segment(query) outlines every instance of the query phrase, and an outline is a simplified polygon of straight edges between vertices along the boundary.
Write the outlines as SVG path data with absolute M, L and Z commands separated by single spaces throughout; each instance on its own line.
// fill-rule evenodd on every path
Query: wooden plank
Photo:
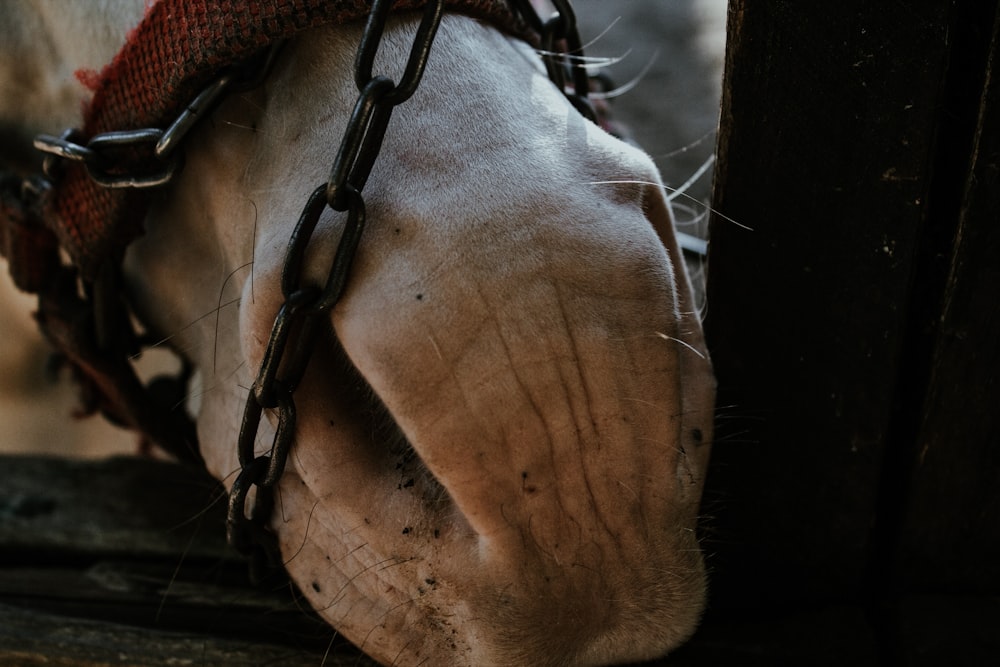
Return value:
M 899 657 L 895 664 L 905 667 L 980 667 L 997 663 L 1000 646 L 1000 597 L 977 594 L 972 596 L 946 595 L 911 595 L 901 599 L 899 618 L 900 634 Z
M 897 665 L 984 664 L 995 656 L 1000 614 L 1000 344 L 1000 122 L 997 79 L 1000 4 L 996 0 L 886 4 L 847 2 L 817 12 L 792 2 L 755 3 L 733 0 L 714 206 L 722 213 L 712 220 L 707 331 L 720 382 L 720 430 L 706 492 L 707 536 L 714 590 L 708 627 L 741 609 L 760 617 L 784 608 L 841 600 L 864 610 L 882 660 Z M 760 629 L 783 634 L 780 621 Z M 726 218 L 754 228 L 747 232 Z
M 305 650 L 244 639 L 236 640 L 189 632 L 176 632 L 132 626 L 111 624 L 48 614 L 0 605 L 0 664 L 17 666 L 104 667 L 111 665 L 127 665 L 137 667 L 162 667 L 182 665 L 263 665 L 276 666 L 325 665 L 329 667 L 369 667 L 375 664 L 355 651 L 331 645 L 331 652 Z
M 862 609 L 850 606 L 813 606 L 801 605 L 793 609 L 753 614 L 739 613 L 721 617 L 717 615 L 704 625 L 689 643 L 663 661 L 664 667 L 804 667 L 880 667 L 877 641 Z
M 258 642 L 287 643 L 318 649 L 326 646 L 334 633 L 323 621 L 307 611 L 308 606 L 282 579 L 265 588 L 251 586 L 247 580 L 246 567 L 234 568 L 218 562 L 198 564 L 175 557 L 171 559 L 79 562 L 57 565 L 8 567 L 0 569 L 0 602 L 8 606 L 68 617 L 157 629 L 191 632 L 233 639 L 251 639 Z
M 224 497 L 221 487 L 202 470 L 146 459 L 123 457 L 99 461 L 85 461 L 39 457 L 1 456 L 3 484 L 0 488 L 0 544 L 4 545 L 3 561 L 47 552 L 84 555 L 150 557 L 188 552 L 191 557 L 218 558 L 234 557 L 224 542 L 224 519 L 221 513 Z
M 992 25 L 992 41 L 982 94 L 978 96 L 975 141 L 964 186 L 956 245 L 950 256 L 950 268 L 941 323 L 931 362 L 930 386 L 922 412 L 911 492 L 895 566 L 903 590 L 1000 593 L 1000 374 L 1000 9 L 994 5 L 993 14 L 976 27 L 986 31 Z M 1000 611 L 994 607 L 993 628 L 1000 627 Z
M 0 456 L 0 664 L 102 665 L 107 664 L 291 664 L 372 665 L 309 610 L 285 578 L 279 577 L 258 588 L 248 582 L 247 563 L 225 545 L 222 489 L 200 469 L 138 458 L 87 461 Z
M 910 323 L 910 281 L 920 261 L 933 175 L 934 138 L 946 85 L 951 4 L 924 0 L 901 5 L 850 0 L 817 8 L 794 0 L 766 2 L 732 0 L 714 205 L 721 214 L 712 218 L 707 331 L 720 385 L 720 427 L 706 492 L 706 545 L 711 557 L 714 607 L 784 605 L 805 600 L 863 599 L 888 434 L 897 397 L 901 361 Z

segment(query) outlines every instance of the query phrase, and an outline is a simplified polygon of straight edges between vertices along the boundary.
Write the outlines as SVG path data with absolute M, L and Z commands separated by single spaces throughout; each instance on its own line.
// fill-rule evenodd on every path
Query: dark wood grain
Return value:
M 919 421 L 911 498 L 906 509 L 897 560 L 901 586 L 923 590 L 972 592 L 983 587 L 1000 595 L 1000 387 L 1000 10 L 978 27 L 984 31 L 993 26 L 983 91 L 977 100 L 974 139 L 967 172 L 962 181 L 962 198 L 958 213 L 959 227 L 953 250 L 948 256 L 948 273 L 939 327 L 930 358 L 930 382 Z
M 179 664 L 372 665 L 308 609 L 292 586 L 280 575 L 258 587 L 250 584 L 247 563 L 224 544 L 224 506 L 218 501 L 222 489 L 200 469 L 137 458 L 79 461 L 38 457 L 0 457 L 0 665 L 158 665 Z
M 1000 235 L 1000 108 L 997 103 L 997 1 L 873 3 L 853 0 L 817 8 L 788 0 L 764 3 L 732 0 L 712 224 L 706 329 L 720 384 L 719 431 L 706 491 L 704 540 L 713 570 L 712 618 L 780 618 L 791 609 L 833 608 L 837 603 L 861 610 L 881 665 L 975 664 L 995 659 L 1000 613 Z M 945 644 L 952 647 L 949 661 L 940 662 Z M 768 627 L 781 635 L 781 622 Z
M 712 222 L 707 330 L 720 384 L 720 438 L 713 455 L 708 511 L 720 517 L 715 527 L 720 544 L 717 578 L 739 586 L 750 599 L 787 600 L 858 595 L 867 568 L 870 530 L 876 514 L 879 482 L 908 322 L 909 290 L 927 220 L 935 131 L 946 76 L 949 14 L 943 3 L 920 2 L 916 11 L 899 12 L 896 5 L 848 1 L 820 13 L 794 1 L 733 3 L 714 207 L 741 227 L 717 215 Z

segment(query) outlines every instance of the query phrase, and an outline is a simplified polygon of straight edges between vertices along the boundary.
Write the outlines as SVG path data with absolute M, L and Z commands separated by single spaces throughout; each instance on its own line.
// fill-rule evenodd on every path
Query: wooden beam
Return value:
M 884 548 L 872 531 L 878 517 L 899 512 L 885 482 L 908 479 L 903 462 L 914 450 L 897 423 L 901 412 L 922 404 L 927 358 L 916 358 L 933 334 L 924 318 L 944 297 L 944 273 L 932 241 L 952 242 L 958 222 L 934 216 L 941 128 L 946 111 L 957 4 L 923 0 L 903 5 L 852 0 L 817 8 L 789 0 L 766 2 L 731 1 L 729 39 L 711 233 L 707 331 L 720 383 L 720 431 L 706 493 L 707 547 L 714 555 L 716 602 L 756 604 L 765 599 L 779 605 L 806 599 L 863 599 L 869 592 L 874 551 Z M 926 290 L 912 289 L 919 278 Z
M 947 255 L 948 271 L 939 327 L 929 359 L 929 386 L 919 417 L 913 475 L 893 568 L 898 574 L 897 586 L 904 591 L 950 592 L 968 594 L 986 590 L 1000 595 L 1000 376 L 1000 8 L 994 8 L 971 27 L 980 35 L 967 38 L 966 43 L 983 42 L 985 67 L 967 66 L 967 71 L 982 73 L 982 85 L 974 90 L 973 141 L 965 169 L 959 171 L 961 194 L 956 211 L 958 230 L 953 248 Z

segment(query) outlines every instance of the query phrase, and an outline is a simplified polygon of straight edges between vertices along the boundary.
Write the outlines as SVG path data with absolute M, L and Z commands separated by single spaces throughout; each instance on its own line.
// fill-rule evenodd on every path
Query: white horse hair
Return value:
M 694 529 L 712 431 L 714 380 L 659 177 L 649 158 L 583 119 L 545 77 L 536 54 L 526 45 L 470 18 L 448 15 L 441 25 L 422 84 L 412 99 L 397 109 L 365 192 L 370 218 L 347 288 L 296 395 L 300 422 L 272 519 L 287 570 L 316 610 L 367 654 L 393 665 L 601 665 L 659 657 L 691 635 L 704 605 L 704 572 Z M 288 237 L 309 191 L 324 181 L 355 97 L 352 66 L 360 25 L 316 29 L 290 43 L 262 87 L 228 98 L 186 141 L 186 168 L 156 199 L 142 236 L 125 258 L 129 297 L 145 323 L 197 366 L 202 387 L 195 398 L 200 446 L 210 472 L 229 485 L 238 469 L 235 445 L 242 409 L 281 297 L 279 278 Z M 0 7 L 0 123 L 29 133 L 77 124 L 83 92 L 71 72 L 105 65 L 143 13 L 142 0 L 83 2 L 25 0 Z M 398 79 L 418 15 L 394 18 L 375 69 Z M 307 262 L 306 275 L 323 282 L 343 220 L 329 209 L 321 220 Z M 269 444 L 275 423 L 264 421 L 259 446 Z

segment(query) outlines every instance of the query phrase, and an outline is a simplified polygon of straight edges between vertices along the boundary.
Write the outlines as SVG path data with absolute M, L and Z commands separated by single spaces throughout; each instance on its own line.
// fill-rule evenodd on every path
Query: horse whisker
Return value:
M 650 181 L 634 180 L 602 180 L 598 181 L 590 181 L 589 185 L 624 185 L 629 184 L 646 185 L 658 188 L 670 193 L 676 193 L 677 196 L 681 196 L 697 203 L 702 204 L 698 200 L 677 189 L 663 184 Z M 754 231 L 754 229 L 731 218 L 712 207 L 707 207 L 711 212 L 725 220 L 747 231 Z
M 620 97 L 634 89 L 644 78 L 652 68 L 659 57 L 660 52 L 657 48 L 641 71 L 624 84 L 610 91 L 592 91 L 591 96 L 597 99 L 611 99 Z

